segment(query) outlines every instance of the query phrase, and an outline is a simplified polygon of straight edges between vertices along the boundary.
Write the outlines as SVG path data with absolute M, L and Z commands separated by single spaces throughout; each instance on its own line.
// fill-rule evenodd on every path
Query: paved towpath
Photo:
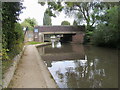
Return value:
M 16 70 L 12 80 L 9 86 L 9 88 L 55 88 L 57 87 L 55 83 L 54 84 L 54 80 L 53 79 L 51 84 L 51 82 L 49 82 L 51 80 L 47 80 L 49 81 L 47 82 L 46 78 L 47 79 L 51 78 L 48 76 L 50 76 L 45 66 L 44 64 L 43 66 L 43 62 L 40 60 L 40 62 L 37 61 L 41 58 L 39 58 L 37 50 L 35 47 L 36 46 L 31 45 L 27 45 L 29 46 L 26 46 L 26 48 L 22 57 L 18 65 L 17 70 Z M 46 77 L 44 76 L 47 75 Z M 47 84 L 49 83 L 49 85 Z

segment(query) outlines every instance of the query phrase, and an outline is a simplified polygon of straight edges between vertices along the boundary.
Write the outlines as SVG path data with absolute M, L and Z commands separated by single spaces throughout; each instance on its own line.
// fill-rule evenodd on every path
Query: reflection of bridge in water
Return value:
M 79 47 L 75 47 L 74 45 L 72 46 L 73 45 L 65 46 L 64 44 L 64 47 L 58 48 L 56 47 L 51 49 L 51 46 L 47 46 L 38 48 L 39 51 L 41 56 L 43 59 L 43 60 L 48 61 L 52 61 L 65 60 L 69 60 L 80 59 L 84 59 L 85 55 L 84 50 L 82 45 L 80 46 L 79 44 Z

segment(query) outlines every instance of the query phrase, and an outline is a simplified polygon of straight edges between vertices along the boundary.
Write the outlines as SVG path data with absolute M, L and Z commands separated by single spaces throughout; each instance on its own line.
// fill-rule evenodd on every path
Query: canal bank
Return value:
M 11 81 L 8 87 L 11 88 L 56 88 L 58 87 L 54 80 L 53 79 L 47 68 L 44 63 L 44 62 L 41 58 L 38 52 L 36 47 L 49 44 L 51 43 L 45 43 L 47 44 L 35 45 L 27 45 L 26 47 L 23 55 L 22 58 L 21 58 L 17 68 Z

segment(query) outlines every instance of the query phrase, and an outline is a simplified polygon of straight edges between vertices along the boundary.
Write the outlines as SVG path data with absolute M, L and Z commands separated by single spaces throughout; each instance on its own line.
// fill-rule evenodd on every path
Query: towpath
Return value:
M 41 59 L 38 54 L 36 47 L 32 45 L 28 45 L 27 47 L 26 45 L 26 48 L 22 57 L 19 63 L 14 75 L 12 80 L 9 86 L 9 88 L 56 88 L 57 86 L 54 81 L 55 80 L 52 80 L 50 76 L 48 71 L 47 70 L 45 65 L 42 60 L 39 59 Z

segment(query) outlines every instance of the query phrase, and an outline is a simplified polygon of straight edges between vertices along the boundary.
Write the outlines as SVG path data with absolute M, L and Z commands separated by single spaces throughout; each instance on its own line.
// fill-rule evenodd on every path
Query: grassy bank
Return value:
M 39 44 L 44 44 L 44 42 L 40 42 L 30 41 L 31 42 L 27 42 L 26 45 L 30 45 Z
M 2 74 L 4 74 L 12 64 L 13 62 L 13 60 L 4 60 L 6 61 L 2 61 Z

